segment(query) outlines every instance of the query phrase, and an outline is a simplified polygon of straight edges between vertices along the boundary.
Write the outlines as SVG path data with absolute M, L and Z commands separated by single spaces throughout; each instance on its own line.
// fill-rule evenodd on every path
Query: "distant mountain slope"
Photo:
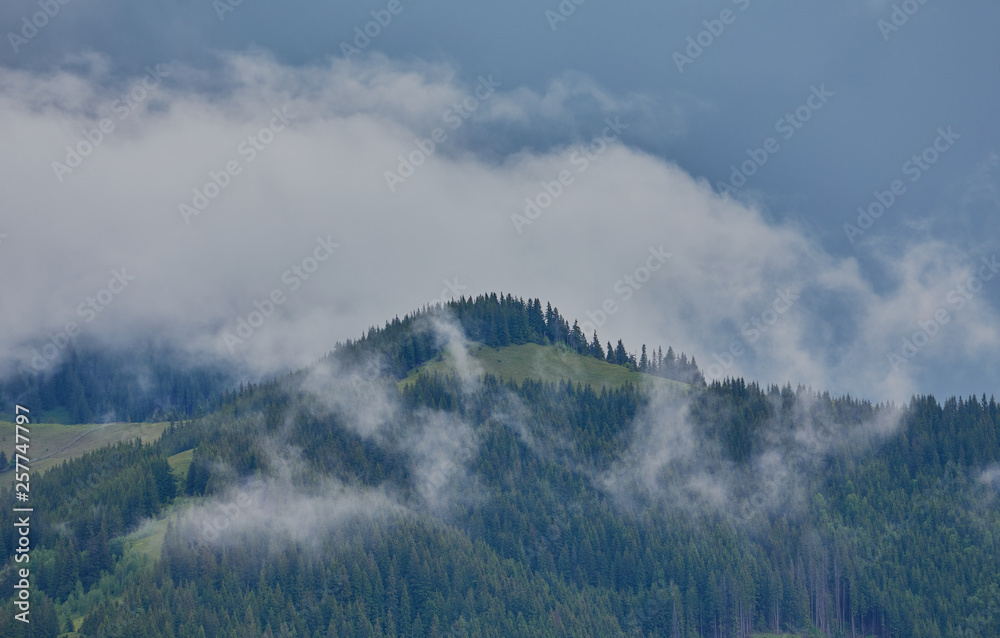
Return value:
M 68 424 L 166 420 L 188 417 L 211 409 L 212 402 L 222 390 L 238 383 L 238 374 L 231 362 L 215 361 L 208 363 L 192 360 L 172 347 L 143 341 L 120 343 L 113 349 L 93 341 L 81 341 L 71 345 L 51 361 L 38 353 L 29 361 L 16 364 L 16 371 L 0 382 L 0 417 L 11 421 L 15 404 L 31 405 L 33 421 Z
M 72 459 L 78 458 L 89 452 L 121 442 L 138 439 L 146 443 L 156 441 L 169 425 L 165 422 L 155 423 L 136 423 L 82 424 L 57 424 L 41 423 L 30 425 L 30 455 L 32 472 L 39 473 Z M 14 450 L 15 427 L 13 423 L 0 421 L 0 448 L 6 459 L 10 460 Z M 0 461 L 0 481 L 14 481 L 13 463 L 4 466 Z

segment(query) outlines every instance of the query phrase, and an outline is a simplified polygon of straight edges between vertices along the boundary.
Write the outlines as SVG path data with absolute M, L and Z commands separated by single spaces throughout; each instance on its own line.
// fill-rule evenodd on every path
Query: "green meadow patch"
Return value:
M 687 384 L 649 375 L 590 357 L 581 355 L 566 348 L 533 344 L 525 344 L 496 348 L 474 343 L 469 346 L 468 353 L 476 371 L 521 383 L 527 379 L 567 380 L 589 386 L 599 392 L 601 388 L 616 389 L 629 384 L 640 386 L 659 387 L 686 392 L 691 387 Z M 455 363 L 450 355 L 445 355 L 441 359 L 428 362 L 412 370 L 407 377 L 399 382 L 400 389 L 414 382 L 420 373 L 450 373 L 455 371 Z

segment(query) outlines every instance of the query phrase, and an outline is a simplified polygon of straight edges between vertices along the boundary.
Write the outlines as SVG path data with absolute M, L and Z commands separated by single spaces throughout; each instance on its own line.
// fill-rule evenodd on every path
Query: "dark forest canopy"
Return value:
M 811 390 L 731 379 L 695 384 L 689 393 L 652 394 L 634 385 L 601 389 L 564 380 L 505 380 L 487 374 L 473 384 L 453 374 L 421 374 L 413 383 L 395 384 L 407 370 L 438 355 L 443 344 L 425 324 L 437 310 L 427 308 L 342 345 L 324 361 L 306 370 L 216 394 L 206 415 L 175 421 L 155 444 L 119 444 L 66 463 L 33 480 L 34 636 L 272 636 L 588 636 L 740 637 L 782 632 L 797 635 L 907 637 L 1000 635 L 1000 409 L 993 397 L 916 398 L 900 408 Z M 451 304 L 452 315 L 471 341 L 492 345 L 539 342 L 598 357 L 553 307 L 492 295 Z M 10 508 L 0 508 L 0 592 L 13 592 L 12 554 L 17 540 Z M 125 535 L 147 520 L 162 520 L 163 546 L 151 559 L 138 555 Z M 23 627 L 1 614 L 0 636 L 27 636 Z M 192 450 L 190 469 L 178 470 L 167 459 Z M 382 361 L 383 376 L 360 374 L 373 355 Z M 161 517 L 178 511 L 210 513 L 203 518 Z M 664 365 L 647 354 L 647 372 Z

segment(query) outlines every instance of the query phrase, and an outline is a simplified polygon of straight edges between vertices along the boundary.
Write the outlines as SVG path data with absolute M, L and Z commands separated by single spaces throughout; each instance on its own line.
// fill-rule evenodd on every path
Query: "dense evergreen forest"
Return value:
M 549 306 L 491 294 L 413 313 L 344 344 L 310 369 L 219 393 L 203 416 L 176 420 L 155 444 L 125 443 L 88 454 L 33 479 L 32 572 L 35 576 L 31 636 L 144 637 L 594 636 L 735 637 L 783 633 L 824 636 L 935 637 L 1000 635 L 1000 407 L 993 398 L 914 398 L 903 407 L 729 378 L 706 385 L 687 356 L 636 354 L 586 338 Z M 435 322 L 459 324 L 469 340 L 499 347 L 519 343 L 554 344 L 653 374 L 693 382 L 688 392 L 651 392 L 643 387 L 595 388 L 557 379 L 511 380 L 425 373 L 410 384 L 397 384 L 408 370 L 452 347 Z M 0 508 L 0 597 L 14 591 L 15 522 L 10 508 Z M 167 516 L 161 549 L 151 558 L 133 552 L 124 536 L 146 520 Z M 26 626 L 0 614 L 0 636 L 29 636 Z M 178 476 L 166 459 L 193 448 L 190 469 Z M 12 489 L 5 487 L 0 498 L 13 503 Z
M 0 414 L 11 420 L 15 404 L 33 405 L 38 412 L 58 415 L 53 422 L 76 423 L 155 421 L 194 416 L 210 408 L 212 399 L 236 381 L 234 372 L 221 363 L 193 365 L 171 348 L 144 342 L 122 351 L 108 351 L 95 341 L 69 345 L 59 358 L 49 362 L 36 352 L 36 358 L 16 364 L 16 372 L 0 383 Z

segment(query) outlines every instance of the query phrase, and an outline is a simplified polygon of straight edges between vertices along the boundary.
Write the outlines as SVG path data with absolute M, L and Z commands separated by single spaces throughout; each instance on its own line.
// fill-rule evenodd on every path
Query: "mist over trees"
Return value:
M 44 367 L 36 360 L 37 369 L 28 362 L 18 362 L 15 371 L 0 381 L 0 414 L 13 414 L 15 403 L 33 405 L 38 411 L 58 416 L 53 421 L 69 423 L 89 423 L 166 420 L 192 416 L 208 409 L 212 398 L 235 382 L 237 371 L 221 362 L 191 364 L 188 358 L 169 348 L 141 341 L 123 349 L 109 349 L 94 341 L 71 345 L 52 362 L 42 359 Z
M 915 398 L 903 407 L 730 378 L 659 396 L 631 384 L 611 390 L 560 379 L 514 380 L 432 373 L 398 385 L 407 371 L 452 346 L 431 321 L 440 311 L 425 309 L 347 343 L 311 368 L 219 394 L 204 416 L 176 421 L 155 444 L 120 444 L 63 464 L 32 481 L 37 518 L 32 536 L 38 621 L 32 636 L 61 636 L 76 619 L 78 636 L 301 636 L 637 636 L 746 638 L 763 632 L 842 636 L 979 636 L 1000 634 L 1000 480 L 1000 407 L 992 397 Z M 453 303 L 451 317 L 472 343 L 543 343 L 645 370 L 662 370 L 671 357 L 644 348 L 633 361 L 621 342 L 610 349 L 584 337 L 552 308 L 493 295 Z M 155 558 L 137 556 L 123 536 L 139 524 L 170 512 Z M 17 542 L 11 511 L 0 510 L 0 553 L 9 560 Z M 166 459 L 190 449 L 194 452 L 187 472 L 173 470 Z M 27 636 L 22 626 L 0 617 L 0 635 Z M 0 592 L 12 592 L 14 572 L 0 570 Z

